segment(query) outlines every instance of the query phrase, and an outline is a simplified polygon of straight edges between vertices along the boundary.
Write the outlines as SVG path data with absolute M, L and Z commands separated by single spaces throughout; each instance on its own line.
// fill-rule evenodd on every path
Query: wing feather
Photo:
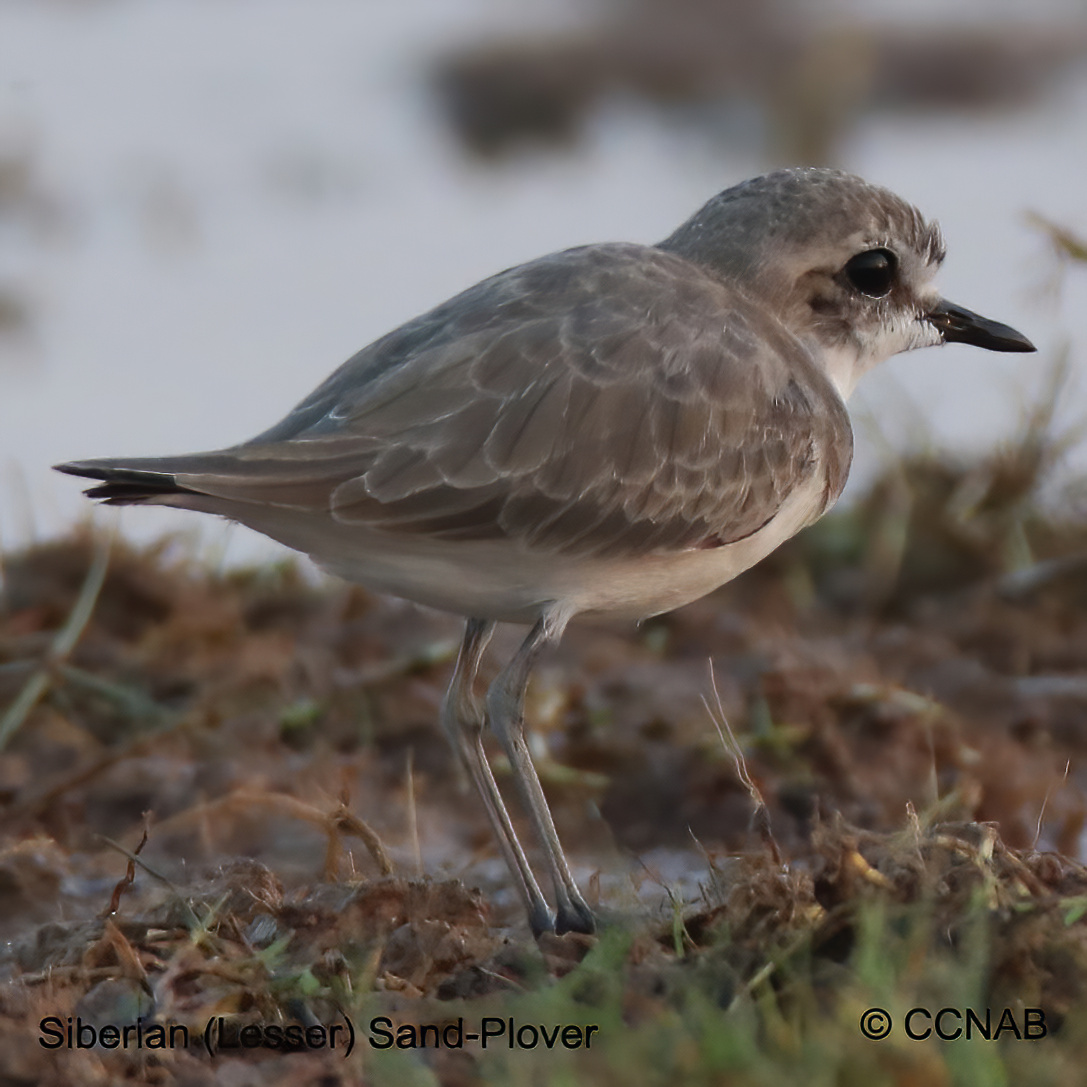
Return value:
M 449 539 L 510 538 L 531 549 L 605 557 L 724 544 L 748 536 L 771 518 L 791 491 L 818 472 L 824 475 L 824 506 L 838 496 L 848 471 L 853 441 L 844 405 L 805 347 L 766 310 L 683 259 L 646 246 L 593 246 L 548 257 L 495 276 L 358 353 L 272 430 L 233 450 L 221 469 L 178 478 L 184 485 L 238 501 L 275 501 L 327 511 L 337 520 L 395 533 L 425 533 Z

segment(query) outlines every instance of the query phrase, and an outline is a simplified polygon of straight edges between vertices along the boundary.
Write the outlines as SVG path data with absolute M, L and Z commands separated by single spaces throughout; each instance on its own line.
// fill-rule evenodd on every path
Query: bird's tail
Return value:
M 172 472 L 150 467 L 155 460 L 109 460 L 103 459 L 68 463 L 53 466 L 56 470 L 68 474 L 102 481 L 84 492 L 89 497 L 102 500 L 105 505 L 130 505 L 153 501 L 169 495 L 199 493 L 178 484 Z

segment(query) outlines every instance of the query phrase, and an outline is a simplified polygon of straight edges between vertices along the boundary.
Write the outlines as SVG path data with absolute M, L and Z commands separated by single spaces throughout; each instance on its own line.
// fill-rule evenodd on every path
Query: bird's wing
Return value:
M 606 557 L 727 544 L 751 534 L 773 517 L 791 490 L 820 472 L 825 478 L 825 505 L 838 496 L 848 472 L 853 440 L 844 406 L 805 348 L 773 316 L 679 257 L 640 246 L 595 246 L 543 258 L 490 279 L 358 353 L 273 429 L 232 451 L 229 465 L 177 477 L 178 483 L 222 498 L 324 509 L 340 522 L 453 539 L 512 538 L 532 549 Z

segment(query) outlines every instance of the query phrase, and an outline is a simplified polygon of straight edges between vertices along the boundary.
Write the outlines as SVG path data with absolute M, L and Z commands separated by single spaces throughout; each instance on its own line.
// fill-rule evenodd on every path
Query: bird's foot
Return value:
M 597 922 L 593 913 L 586 903 L 581 902 L 560 903 L 556 917 L 554 929 L 556 933 L 560 935 L 568 932 L 586 934 L 594 934 L 597 929 Z

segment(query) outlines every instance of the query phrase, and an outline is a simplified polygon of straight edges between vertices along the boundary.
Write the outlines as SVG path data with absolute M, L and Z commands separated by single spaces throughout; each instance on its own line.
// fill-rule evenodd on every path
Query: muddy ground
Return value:
M 436 716 L 459 636 L 460 621 L 339 583 L 316 584 L 289 563 L 259 570 L 208 572 L 171 540 L 144 552 L 87 531 L 4 557 L 0 649 L 0 1084 L 168 1083 L 801 1082 L 854 1083 L 999 1083 L 1029 1072 L 1033 1082 L 1078 1083 L 1087 1051 L 1087 871 L 1083 869 L 1087 733 L 1087 516 L 1074 491 L 1041 502 L 1039 489 L 1060 449 L 1037 420 L 1021 439 L 978 463 L 918 457 L 893 467 L 853 509 L 833 514 L 748 574 L 694 605 L 642 625 L 575 625 L 538 669 L 527 705 L 539 768 L 578 879 L 607 922 L 600 937 L 530 937 L 479 805 L 449 756 Z M 363 1035 L 375 1016 L 408 1028 L 516 1014 L 545 1026 L 599 1026 L 595 1045 L 485 1051 L 478 1045 L 377 1049 Z M 1010 1011 L 1022 1035 L 1026 1009 L 1042 1009 L 1047 1037 L 1032 1043 L 1006 1029 L 981 1058 L 956 1056 L 958 1042 L 901 1041 L 904 1011 L 964 1005 Z M 210 1020 L 222 1026 L 352 1023 L 357 1047 L 270 1045 L 209 1053 L 199 1040 Z M 63 1038 L 69 1017 L 90 1024 L 184 1025 L 190 1045 L 82 1049 Z M 864 1039 L 856 1024 L 868 1005 L 888 1007 L 899 1041 Z M 483 669 L 492 677 L 523 631 L 498 636 Z M 508 789 L 508 770 L 493 751 L 499 785 Z

